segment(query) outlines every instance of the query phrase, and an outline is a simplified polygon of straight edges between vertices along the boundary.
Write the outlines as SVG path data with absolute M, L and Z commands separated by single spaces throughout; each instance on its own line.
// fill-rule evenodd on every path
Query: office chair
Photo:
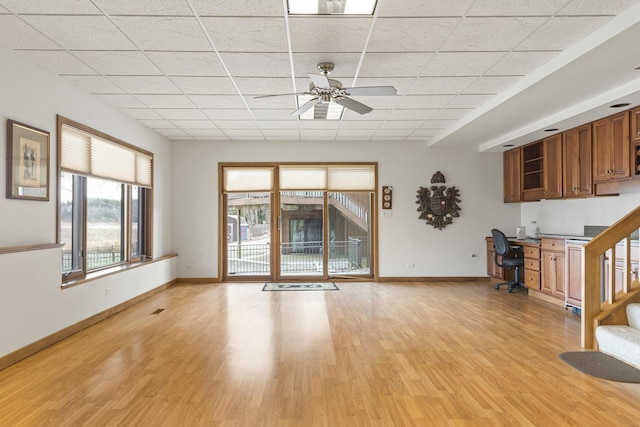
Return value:
M 500 230 L 492 229 L 493 243 L 495 251 L 494 261 L 499 267 L 509 269 L 515 269 L 515 281 L 511 282 L 503 282 L 495 285 L 495 289 L 499 289 L 501 285 L 508 285 L 508 293 L 512 292 L 514 288 L 518 288 L 524 286 L 519 277 L 519 269 L 524 266 L 524 254 L 521 246 L 510 245 L 507 238 Z M 498 261 L 498 257 L 502 257 L 502 264 Z

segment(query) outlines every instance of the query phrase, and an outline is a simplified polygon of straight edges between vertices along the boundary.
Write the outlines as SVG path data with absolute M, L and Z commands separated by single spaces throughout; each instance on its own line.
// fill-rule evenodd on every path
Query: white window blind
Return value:
M 358 191 L 367 190 L 371 191 L 375 190 L 375 169 L 374 165 L 358 165 L 314 166 L 287 166 L 280 166 L 279 183 L 281 190 L 317 190 L 340 191 Z
M 263 191 L 273 191 L 274 179 L 273 167 L 223 167 L 224 192 L 240 192 Z
M 124 145 L 101 138 L 63 123 L 62 127 L 61 169 L 65 171 L 83 175 L 109 179 L 120 182 L 152 188 L 153 156 Z

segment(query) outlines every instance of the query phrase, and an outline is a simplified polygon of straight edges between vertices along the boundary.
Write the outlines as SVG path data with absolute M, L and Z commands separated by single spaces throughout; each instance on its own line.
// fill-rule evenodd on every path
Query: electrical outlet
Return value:
M 112 288 L 109 287 L 105 289 L 105 295 L 109 296 L 110 295 L 112 294 Z
M 186 264 L 186 269 L 193 269 L 193 264 Z
M 415 263 L 407 263 L 407 268 L 415 268 Z

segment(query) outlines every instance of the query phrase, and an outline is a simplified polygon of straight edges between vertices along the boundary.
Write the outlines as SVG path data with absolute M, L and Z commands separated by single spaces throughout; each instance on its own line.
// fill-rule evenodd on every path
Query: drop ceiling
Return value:
M 17 52 L 171 140 L 424 141 L 427 145 L 468 147 L 482 151 L 503 150 L 506 144 L 518 145 L 546 136 L 543 130 L 552 127 L 563 130 L 615 112 L 607 106 L 624 101 L 640 106 L 640 19 L 640 1 L 549 0 L 539 1 L 483 0 L 378 0 L 373 16 L 288 16 L 286 0 L 135 0 L 0 0 L 0 44 Z M 397 96 L 353 97 L 375 110 L 364 116 L 347 110 L 340 121 L 303 121 L 289 114 L 297 108 L 295 95 L 255 99 L 259 95 L 305 91 L 318 62 L 336 63 L 330 78 L 340 80 L 345 87 L 392 85 L 399 91 Z

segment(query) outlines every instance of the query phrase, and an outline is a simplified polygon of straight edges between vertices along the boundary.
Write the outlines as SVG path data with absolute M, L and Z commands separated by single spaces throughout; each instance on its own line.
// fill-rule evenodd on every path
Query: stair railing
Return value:
M 599 325 L 608 324 L 625 324 L 627 320 L 625 311 L 628 304 L 640 300 L 640 282 L 638 276 L 638 240 L 637 233 L 640 227 L 640 207 L 638 207 L 594 238 L 584 246 L 582 254 L 582 292 L 581 343 L 582 347 L 588 349 L 597 348 L 597 342 L 595 338 L 595 330 Z M 617 263 L 620 258 L 623 263 Z

